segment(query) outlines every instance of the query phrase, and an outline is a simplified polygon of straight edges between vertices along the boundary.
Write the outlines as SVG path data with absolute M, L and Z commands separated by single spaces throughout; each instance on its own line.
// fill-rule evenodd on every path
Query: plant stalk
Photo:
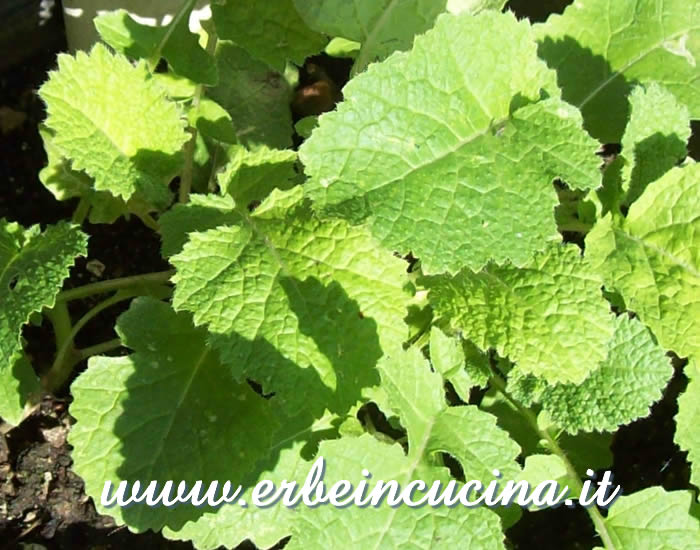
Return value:
M 119 348 L 123 346 L 122 342 L 120 338 L 116 338 L 105 342 L 75 351 L 76 362 L 79 362 L 93 356 L 102 354 Z
M 115 304 L 133 297 L 131 294 L 124 294 L 118 293 L 101 302 L 88 311 L 83 317 L 78 320 L 58 350 L 53 363 L 50 369 L 41 379 L 42 385 L 46 391 L 53 393 L 59 389 L 69 377 L 72 371 L 73 366 L 79 361 L 79 356 L 73 346 L 74 338 L 85 325 L 93 318 L 105 309 Z
M 551 451 L 562 460 L 566 468 L 568 475 L 571 479 L 576 484 L 575 488 L 577 492 L 581 492 L 583 485 L 577 472 L 566 454 L 548 430 L 539 427 L 535 414 L 531 411 L 523 406 L 506 391 L 505 384 L 498 376 L 494 374 L 489 381 L 526 419 L 531 426 L 542 439 L 546 440 Z M 594 504 L 585 508 L 604 546 L 608 550 L 618 550 L 613 542 L 605 524 L 605 520 L 598 509 Z
M 116 290 L 142 285 L 160 284 L 167 283 L 171 277 L 175 274 L 175 270 L 168 270 L 166 271 L 149 273 L 108 280 L 89 284 L 76 288 L 64 291 L 58 294 L 57 299 L 57 304 L 60 302 L 66 302 L 83 298 L 98 294 L 107 293 Z
M 88 214 L 90 209 L 90 205 L 86 198 L 82 197 L 79 202 L 72 216 L 72 220 L 74 224 L 82 225 Z
M 55 336 L 56 350 L 61 348 L 69 337 L 72 330 L 72 324 L 69 312 L 67 307 L 67 303 L 62 301 L 56 300 L 55 306 L 51 309 L 46 311 L 46 315 L 53 327 Z

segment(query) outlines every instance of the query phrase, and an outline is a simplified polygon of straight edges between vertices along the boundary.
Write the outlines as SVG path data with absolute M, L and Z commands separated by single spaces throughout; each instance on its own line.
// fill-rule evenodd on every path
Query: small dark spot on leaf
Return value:
M 16 286 L 19 279 L 19 275 L 16 275 L 12 277 L 8 285 L 10 290 L 14 290 L 14 289 Z
M 364 314 L 360 311 L 358 312 L 358 316 L 360 319 L 364 319 L 365 318 Z

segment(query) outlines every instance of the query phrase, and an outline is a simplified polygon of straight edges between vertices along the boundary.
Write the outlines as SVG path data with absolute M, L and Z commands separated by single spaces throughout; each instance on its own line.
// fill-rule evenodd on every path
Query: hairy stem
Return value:
M 73 346 L 74 338 L 86 324 L 103 310 L 127 299 L 131 299 L 134 295 L 118 293 L 102 301 L 87 312 L 82 318 L 78 320 L 61 346 L 58 350 L 54 361 L 50 369 L 42 378 L 42 385 L 47 391 L 52 393 L 59 389 L 65 382 L 72 372 L 72 368 L 77 362 L 77 355 Z
M 505 384 L 497 375 L 493 375 L 489 381 L 518 411 L 528 422 L 540 437 L 546 441 L 551 452 L 560 458 L 565 465 L 569 478 L 574 482 L 576 491 L 580 493 L 582 489 L 583 485 L 576 470 L 566 454 L 555 439 L 547 429 L 541 429 L 537 421 L 536 415 L 530 410 L 522 405 L 506 391 Z M 606 527 L 604 519 L 597 507 L 594 504 L 585 508 L 594 525 L 594 526 L 604 545 L 607 550 L 617 550 Z
M 59 293 L 57 297 L 57 302 L 66 302 L 112 291 L 136 286 L 145 285 L 162 284 L 167 282 L 175 273 L 174 269 L 165 271 L 149 273 L 114 279 L 93 283 Z

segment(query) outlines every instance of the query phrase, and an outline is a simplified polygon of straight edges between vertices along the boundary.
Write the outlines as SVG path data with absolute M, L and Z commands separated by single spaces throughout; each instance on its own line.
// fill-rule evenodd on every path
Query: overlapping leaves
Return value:
M 206 325 L 212 335 L 213 345 L 238 378 L 248 377 L 261 383 L 265 392 L 275 391 L 278 404 L 291 415 L 309 407 L 320 412 L 326 407 L 339 413 L 354 405 L 363 389 L 378 383 L 374 367 L 386 348 L 400 344 L 405 337 L 402 319 L 405 314 L 405 270 L 401 261 L 380 247 L 363 228 L 350 226 L 341 220 L 323 222 L 316 219 L 298 187 L 288 192 L 276 191 L 250 216 L 245 209 L 238 209 L 236 223 L 189 234 L 189 241 L 171 261 L 176 266 L 174 309 L 192 311 L 196 325 Z M 316 393 L 316 400 L 308 400 L 308 392 Z
M 299 151 L 311 180 L 306 187 L 319 212 L 355 220 L 368 217 L 372 233 L 389 248 L 419 256 L 426 272 L 455 272 L 464 265 L 477 270 L 490 260 L 523 264 L 549 240 L 558 239 L 553 210 L 557 200 L 551 181 L 560 176 L 573 188 L 590 189 L 597 186 L 600 178 L 593 153 L 597 144 L 582 131 L 580 114 L 558 98 L 553 74 L 537 56 L 536 45 L 528 23 L 516 21 L 512 15 L 487 11 L 479 15 L 441 16 L 431 31 L 417 38 L 410 53 L 396 54 L 350 81 L 344 89 L 345 101 L 332 113 L 320 117 L 319 126 Z
M 78 52 L 75 57 L 60 54 L 58 62 L 59 70 L 51 73 L 48 81 L 40 88 L 40 93 L 47 105 L 48 117 L 45 124 L 54 131 L 53 144 L 71 163 L 74 169 L 84 171 L 95 180 L 95 189 L 109 192 L 128 201 L 138 190 L 146 200 L 159 207 L 167 206 L 172 197 L 167 185 L 182 165 L 181 148 L 188 138 L 176 105 L 167 100 L 163 91 L 150 78 L 144 63 L 133 66 L 121 55 L 113 55 L 102 44 L 96 44 L 89 54 Z

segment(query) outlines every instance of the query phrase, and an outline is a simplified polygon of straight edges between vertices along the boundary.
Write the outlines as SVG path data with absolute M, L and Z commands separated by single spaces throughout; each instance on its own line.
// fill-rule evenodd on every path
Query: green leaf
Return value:
M 115 50 L 134 59 L 147 59 L 154 68 L 161 57 L 167 60 L 170 67 L 174 72 L 191 80 L 209 86 L 218 84 L 218 72 L 214 58 L 201 47 L 198 35 L 189 31 L 189 17 L 196 0 L 186 0 L 169 24 L 156 27 L 141 24 L 134 20 L 127 11 L 120 9 L 99 15 L 95 18 L 94 23 L 102 39 Z
M 228 162 L 222 172 L 217 176 L 220 189 L 234 198 L 237 204 L 247 206 L 253 201 L 260 201 L 267 197 L 273 189 L 289 189 L 295 184 L 294 180 L 297 176 L 295 165 L 297 158 L 296 152 L 289 150 L 277 150 L 262 146 L 251 151 L 240 145 L 234 145 L 227 150 Z
M 500 356 L 511 359 L 523 373 L 534 374 L 553 384 L 564 382 L 580 383 L 593 371 L 605 357 L 607 344 L 613 333 L 613 318 L 600 292 L 601 280 L 579 253 L 579 249 L 573 245 L 552 245 L 546 252 L 538 254 L 531 262 L 522 268 L 490 265 L 477 273 L 465 269 L 452 279 L 444 276 L 426 278 L 425 283 L 430 289 L 429 298 L 437 314 L 448 320 L 455 330 L 460 330 L 482 350 L 494 348 Z
M 555 455 L 545 455 L 539 454 L 526 457 L 524 467 L 522 473 L 514 481 L 526 481 L 529 485 L 531 490 L 537 485 L 546 481 L 554 481 L 558 483 L 560 487 L 568 486 L 571 490 L 569 498 L 577 498 L 580 494 L 574 489 L 581 481 L 573 478 L 569 473 L 565 464 L 561 458 Z M 536 511 L 544 509 L 531 504 L 528 508 L 529 511 Z
M 611 539 L 616 548 L 627 549 L 646 549 L 683 550 L 697 547 L 700 540 L 700 520 L 690 514 L 692 495 L 690 491 L 677 491 L 667 492 L 661 487 L 651 487 L 627 496 L 622 496 L 615 500 L 604 521 Z
M 686 104 L 692 118 L 700 118 L 700 96 L 697 92 L 698 70 L 697 64 L 700 59 L 700 4 L 683 0 L 577 0 L 561 15 L 553 15 L 544 23 L 535 26 L 540 46 L 539 55 L 557 72 L 564 99 L 582 110 L 586 129 L 596 138 L 605 143 L 618 143 L 623 133 L 629 113 L 627 98 L 633 83 L 648 84 L 654 80 L 673 93 L 680 102 Z
M 205 97 L 200 99 L 200 103 L 189 111 L 188 116 L 191 125 L 196 128 L 204 136 L 226 143 L 233 143 L 237 142 L 237 135 L 230 114 L 220 105 L 209 98 Z
M 647 328 L 639 321 L 623 315 L 616 319 L 615 333 L 607 347 L 607 356 L 598 369 L 591 373 L 580 385 L 562 384 L 547 387 L 539 399 L 544 409 L 559 426 L 574 434 L 580 431 L 615 431 L 619 426 L 648 415 L 652 404 L 660 399 L 664 388 L 674 373 L 669 359 L 653 339 Z
M 312 115 L 313 116 L 308 116 L 301 119 L 295 124 L 295 130 L 301 137 L 305 139 L 309 138 L 313 131 L 318 125 L 318 116 Z
M 127 357 L 99 357 L 90 359 L 88 369 L 71 385 L 74 398 L 70 411 L 77 420 L 69 435 L 75 471 L 84 479 L 87 493 L 93 497 L 100 512 L 109 514 L 136 531 L 157 530 L 166 525 L 174 530 L 212 509 L 208 507 L 196 508 L 189 504 L 169 508 L 140 506 L 105 508 L 99 501 L 104 483 L 109 480 L 116 486 L 121 480 L 163 483 L 168 480 L 192 482 L 202 480 L 206 487 L 212 480 L 230 480 L 235 486 L 253 472 L 256 462 L 269 451 L 277 422 L 270 403 L 254 392 L 248 384 L 235 382 L 206 342 L 207 330 L 193 327 L 190 315 L 173 312 L 169 305 L 150 298 L 137 298 L 117 322 L 117 331 L 123 343 L 134 351 Z
M 591 189 L 599 185 L 598 159 L 592 154 L 598 145 L 583 132 L 579 112 L 554 96 L 538 102 L 544 90 L 555 94 L 554 76 L 537 57 L 534 39 L 527 21 L 517 22 L 512 14 L 484 12 L 476 16 L 442 15 L 432 30 L 417 38 L 411 52 L 395 55 L 351 80 L 343 90 L 345 101 L 319 119 L 319 126 L 300 149 L 300 156 L 311 179 L 305 186 L 318 211 L 355 220 L 368 217 L 372 232 L 386 247 L 420 258 L 425 273 L 455 272 L 465 265 L 477 270 L 492 259 L 500 263 L 510 259 L 521 266 L 549 240 L 559 240 L 553 210 L 558 200 L 551 182 L 561 176 L 572 188 Z
M 690 482 L 700 489 L 700 431 L 698 427 L 700 423 L 700 370 L 695 360 L 691 360 L 685 368 L 685 374 L 689 377 L 690 381 L 685 391 L 678 399 L 678 413 L 675 418 L 676 428 L 674 440 L 682 450 L 688 451 L 688 460 L 691 464 L 691 475 Z
M 159 219 L 159 223 L 162 242 L 161 252 L 164 257 L 170 257 L 180 252 L 188 239 L 188 234 L 194 232 L 202 232 L 223 225 L 228 225 L 234 223 L 240 219 L 239 214 L 234 211 L 234 201 L 227 196 L 192 194 L 187 204 L 178 203 Z
M 469 374 L 465 368 L 465 353 L 462 344 L 458 338 L 451 338 L 446 335 L 437 327 L 432 326 L 430 336 L 430 353 L 431 363 L 443 379 L 450 382 L 459 396 L 464 402 L 468 402 L 471 388 L 477 384 L 471 379 Z
M 84 171 L 95 180 L 95 190 L 107 191 L 127 201 L 139 190 L 146 200 L 159 207 L 167 206 L 171 199 L 168 183 L 181 167 L 182 158 L 180 152 L 188 137 L 176 106 L 167 100 L 162 89 L 151 80 L 143 63 L 134 67 L 121 55 L 112 55 L 102 44 L 96 44 L 88 55 L 79 51 L 75 57 L 60 54 L 58 60 L 59 70 L 51 72 L 49 79 L 40 89 L 40 94 L 47 104 L 48 117 L 45 124 L 56 133 L 52 142 L 71 163 L 74 170 Z
M 403 290 L 407 282 L 404 263 L 379 247 L 363 228 L 350 226 L 341 221 L 321 222 L 314 217 L 298 186 L 287 192 L 274 191 L 266 201 L 251 214 L 240 208 L 237 224 L 191 234 L 182 252 L 170 259 L 177 270 L 173 303 L 176 310 L 192 311 L 196 325 L 207 325 L 214 345 L 237 378 L 247 377 L 259 382 L 266 393 L 273 391 L 279 407 L 292 415 L 304 410 L 317 416 L 325 408 L 342 414 L 357 402 L 363 389 L 377 384 L 378 378 L 374 366 L 385 349 L 392 349 L 405 341 L 407 330 L 402 321 L 409 296 Z
M 41 390 L 40 383 L 27 357 L 23 353 L 7 368 L 0 368 L 0 417 L 10 425 L 18 425 L 23 418 L 25 407 L 31 395 L 38 394 Z
M 456 14 L 462 13 L 475 14 L 486 9 L 501 9 L 505 3 L 503 0 L 410 0 L 406 1 L 390 0 L 293 0 L 296 8 L 301 16 L 310 28 L 330 36 L 337 36 L 362 44 L 354 71 L 358 72 L 364 69 L 369 63 L 383 60 L 393 52 L 408 50 L 412 45 L 414 37 L 432 28 L 438 15 L 447 11 Z
M 0 370 L 10 370 L 15 364 L 22 349 L 21 338 L 21 329 L 29 320 L 31 314 L 54 306 L 56 297 L 77 256 L 84 256 L 87 251 L 87 237 L 74 225 L 64 222 L 48 227 L 41 233 L 38 224 L 26 229 L 15 223 L 7 222 L 4 218 L 0 218 Z
M 410 508 L 404 505 L 393 508 L 384 503 L 380 508 L 351 506 L 341 510 L 328 506 L 314 508 L 302 507 L 294 524 L 294 534 L 286 548 L 290 550 L 324 550 L 342 545 L 347 548 L 373 548 L 409 550 L 434 548 L 450 541 L 460 541 L 460 547 L 469 550 L 492 550 L 505 549 L 500 521 L 494 512 L 484 507 L 466 509 L 459 505 L 450 506 Z M 366 434 L 356 439 L 350 438 L 321 442 L 318 455 L 326 459 L 325 484 L 329 486 L 341 479 L 350 481 L 355 488 L 365 478 L 360 474 L 364 468 L 370 472 L 372 485 L 378 480 L 397 480 L 403 489 L 410 480 L 421 479 L 429 485 L 436 479 L 442 480 L 444 489 L 447 477 L 443 469 L 427 468 L 405 456 L 400 446 L 382 443 Z M 418 499 L 423 495 L 416 492 L 413 498 Z
M 254 59 L 243 49 L 228 42 L 220 42 L 216 55 L 220 76 L 220 85 L 207 91 L 207 95 L 225 109 L 231 116 L 239 143 L 251 147 L 259 145 L 282 149 L 292 145 L 292 118 L 289 103 L 292 93 L 290 86 L 280 73 L 272 70 L 261 62 Z
M 293 0 L 278 0 L 274 2 L 254 3 L 231 0 L 226 0 L 221 3 L 213 3 L 212 14 L 218 36 L 226 40 L 232 40 L 249 52 L 252 56 L 264 62 L 277 71 L 283 71 L 287 60 L 301 66 L 307 57 L 323 50 L 328 40 L 323 36 L 308 28 L 295 9 Z
M 252 488 L 258 481 L 271 480 L 278 488 L 283 481 L 296 481 L 299 485 L 303 484 L 311 464 L 301 458 L 302 444 L 296 443 L 290 448 L 280 451 L 274 470 L 263 472 L 241 496 L 248 506 L 226 505 L 212 513 L 208 513 L 197 519 L 189 522 L 180 530 L 164 529 L 164 534 L 168 539 L 183 540 L 191 540 L 198 550 L 213 550 L 220 547 L 235 548 L 248 539 L 259 548 L 269 548 L 292 533 L 292 525 L 298 515 L 297 511 L 279 504 L 266 508 L 259 508 L 252 505 Z
M 602 433 L 598 432 L 579 432 L 575 435 L 563 433 L 558 438 L 559 444 L 581 478 L 586 478 L 586 469 L 600 470 L 609 469 L 613 463 L 613 455 L 611 451 L 611 446 L 614 435 L 607 432 Z
M 446 8 L 450 13 L 457 14 L 465 13 L 476 14 L 485 10 L 492 10 L 501 11 L 507 3 L 507 0 L 447 0 Z
M 508 432 L 509 436 L 521 447 L 523 456 L 526 456 L 541 451 L 540 444 L 540 436 L 528 420 L 513 404 L 510 400 L 506 399 L 502 393 L 494 388 L 489 388 L 482 399 L 479 408 L 484 411 L 496 417 L 498 426 L 502 429 Z
M 387 355 L 378 363 L 383 386 L 386 390 L 392 407 L 397 413 L 408 434 L 408 458 L 414 461 L 423 460 L 427 464 L 435 464 L 435 453 L 446 452 L 459 461 L 468 479 L 477 479 L 486 485 L 493 477 L 493 469 L 500 469 L 504 479 L 510 479 L 519 474 L 520 468 L 516 461 L 521 449 L 502 429 L 496 426 L 496 418 L 472 405 L 448 407 L 444 397 L 442 378 L 439 373 L 431 371 L 430 365 L 416 348 L 409 348 L 409 350 Z
M 673 350 L 681 356 L 700 356 L 700 248 L 697 236 L 700 232 L 700 219 L 697 215 L 697 206 L 700 202 L 700 165 L 688 165 L 681 168 L 674 168 L 658 180 L 649 185 L 643 195 L 631 206 L 625 219 L 619 221 L 609 214 L 598 223 L 586 238 L 586 256 L 592 266 L 602 274 L 606 287 L 621 294 L 626 304 L 652 331 L 664 349 Z
M 394 52 L 410 49 L 415 36 L 423 33 L 432 27 L 438 15 L 446 11 L 446 0 L 410 0 L 406 1 L 390 0 L 330 0 L 293 0 L 296 8 L 303 19 L 312 29 L 330 36 L 339 36 L 361 44 L 354 71 L 362 71 L 370 63 L 383 60 Z
M 628 206 L 641 195 L 648 184 L 656 180 L 684 159 L 687 153 L 687 143 L 691 134 L 689 113 L 685 106 L 679 104 L 671 93 L 654 82 L 644 88 L 640 86 L 634 88 L 630 97 L 631 116 L 622 140 L 623 156 L 627 162 L 623 170 L 624 188 L 627 192 L 624 203 Z
M 149 212 L 154 209 L 137 193 L 127 202 L 106 191 L 96 191 L 94 187 L 94 180 L 84 172 L 72 169 L 68 160 L 64 158 L 61 152 L 53 143 L 53 132 L 45 127 L 40 127 L 39 130 L 49 162 L 39 173 L 40 180 L 56 199 L 61 201 L 73 198 L 80 198 L 89 204 L 88 221 L 92 224 L 113 223 L 121 216 L 128 215 L 130 211 L 140 215 Z

